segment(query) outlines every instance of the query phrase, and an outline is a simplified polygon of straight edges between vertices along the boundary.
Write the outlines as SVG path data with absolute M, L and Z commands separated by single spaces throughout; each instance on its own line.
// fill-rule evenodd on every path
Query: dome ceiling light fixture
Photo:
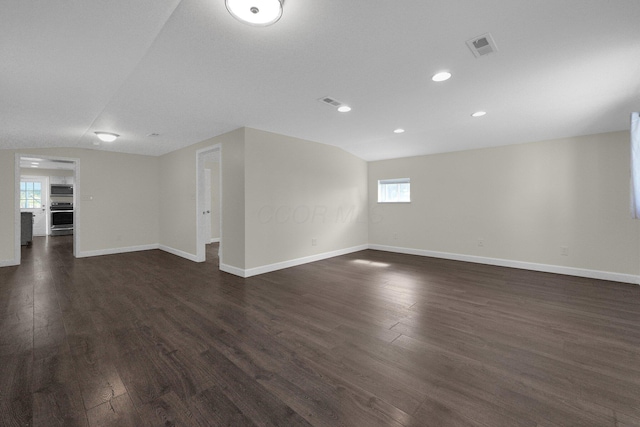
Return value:
M 108 132 L 96 131 L 95 133 L 100 140 L 104 142 L 112 142 L 116 140 L 120 135 L 113 133 Z
M 441 71 L 443 72 L 436 73 L 436 74 L 432 76 L 432 80 L 435 82 L 442 82 L 447 80 L 451 78 L 451 73 L 447 71 Z
M 268 26 L 273 24 L 281 18 L 283 11 L 283 6 L 284 0 L 225 0 L 225 4 L 227 9 L 232 16 L 241 22 L 255 26 Z

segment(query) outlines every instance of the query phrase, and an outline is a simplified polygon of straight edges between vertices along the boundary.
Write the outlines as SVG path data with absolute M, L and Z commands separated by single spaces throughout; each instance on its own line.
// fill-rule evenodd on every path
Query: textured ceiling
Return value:
M 640 110 L 640 4 L 637 0 L 445 1 L 411 0 L 390 1 L 286 0 L 283 18 L 271 27 L 254 27 L 242 24 L 229 15 L 222 0 L 118 0 L 102 1 L 50 0 L 43 2 L 4 0 L 0 28 L 0 148 L 79 147 L 153 155 L 160 155 L 244 126 L 342 147 L 366 161 L 501 145 L 628 129 L 630 112 Z M 464 42 L 489 31 L 499 51 L 476 59 Z M 316 100 L 324 95 L 334 97 L 354 109 L 343 115 Z M 122 135 L 116 142 L 95 146 L 97 129 Z M 444 69 L 454 74 L 448 82 L 434 83 L 430 76 Z M 476 110 L 488 111 L 482 119 L 469 117 Z M 407 130 L 402 135 L 392 133 L 398 126 Z

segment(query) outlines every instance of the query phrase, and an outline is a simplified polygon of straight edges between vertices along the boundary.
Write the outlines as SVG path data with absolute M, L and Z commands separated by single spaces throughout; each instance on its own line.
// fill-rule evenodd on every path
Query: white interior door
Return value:
M 47 236 L 47 214 L 48 194 L 47 190 L 48 186 L 48 181 L 46 177 L 36 177 L 22 176 L 20 184 L 20 210 L 23 212 L 32 212 L 34 216 L 33 231 L 33 236 Z
M 204 226 L 204 233 L 205 243 L 207 244 L 211 242 L 212 234 L 212 216 L 211 212 L 212 210 L 211 187 L 211 169 L 205 168 L 204 191 L 204 217 L 205 221 Z

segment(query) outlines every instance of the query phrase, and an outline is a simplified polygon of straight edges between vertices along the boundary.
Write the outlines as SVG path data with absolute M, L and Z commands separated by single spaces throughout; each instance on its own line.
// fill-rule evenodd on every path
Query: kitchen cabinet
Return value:
M 72 176 L 53 176 L 49 177 L 50 184 L 66 184 L 73 185 L 74 183 L 74 177 Z
M 25 245 L 29 246 L 32 244 L 33 236 L 33 212 L 21 212 L 21 245 Z

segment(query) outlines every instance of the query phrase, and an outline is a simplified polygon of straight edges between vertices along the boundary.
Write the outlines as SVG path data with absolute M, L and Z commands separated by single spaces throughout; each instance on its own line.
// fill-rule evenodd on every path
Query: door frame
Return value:
M 60 156 L 41 155 L 36 152 L 34 153 L 15 153 L 14 168 L 14 210 L 15 214 L 14 221 L 14 265 L 20 265 L 21 261 L 20 236 L 21 221 L 20 210 L 20 163 L 22 157 L 36 157 L 49 160 L 57 160 L 73 162 L 74 166 L 73 172 L 74 182 L 74 193 L 73 197 L 74 211 L 73 257 L 77 258 L 80 251 L 79 245 L 81 232 L 81 210 L 80 205 L 76 202 L 80 199 L 79 195 L 81 191 L 80 168 L 80 158 L 71 158 Z
M 204 215 L 202 215 L 202 210 L 204 205 L 203 194 L 204 190 L 203 186 L 205 173 L 204 162 L 205 156 L 211 153 L 218 153 L 220 167 L 218 169 L 218 181 L 219 207 L 220 211 L 219 220 L 220 235 L 219 258 L 219 265 L 223 264 L 223 225 L 222 205 L 223 195 L 222 191 L 223 187 L 222 182 L 222 145 L 219 143 L 214 145 L 197 150 L 195 158 L 196 166 L 196 208 L 195 212 L 196 216 L 196 262 L 204 262 L 206 259 L 206 243 L 201 231 L 203 227 Z
M 212 184 L 211 180 L 212 178 L 212 170 L 205 167 L 204 172 L 204 208 L 202 209 L 207 209 L 209 215 L 212 215 L 213 207 L 213 201 L 211 196 Z M 212 231 L 211 220 L 205 221 L 204 226 L 205 235 L 207 239 L 205 239 L 205 245 L 211 243 L 212 243 Z

